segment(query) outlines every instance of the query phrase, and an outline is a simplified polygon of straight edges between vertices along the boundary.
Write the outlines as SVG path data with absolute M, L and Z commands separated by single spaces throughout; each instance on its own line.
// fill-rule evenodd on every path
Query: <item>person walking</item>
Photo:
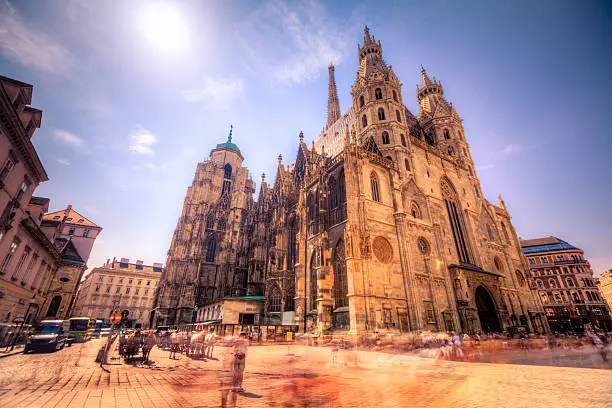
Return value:
M 243 375 L 245 368 L 248 343 L 245 332 L 241 332 L 239 338 L 234 342 L 233 351 L 234 358 L 233 369 L 233 386 L 232 391 L 239 393 L 245 391 L 242 387 Z

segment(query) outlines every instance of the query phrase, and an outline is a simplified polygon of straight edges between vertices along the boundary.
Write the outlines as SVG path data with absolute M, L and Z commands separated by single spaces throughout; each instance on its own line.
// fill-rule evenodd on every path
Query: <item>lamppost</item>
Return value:
M 192 322 L 192 323 L 196 323 L 197 319 L 197 315 L 198 307 L 197 305 L 193 307 Z

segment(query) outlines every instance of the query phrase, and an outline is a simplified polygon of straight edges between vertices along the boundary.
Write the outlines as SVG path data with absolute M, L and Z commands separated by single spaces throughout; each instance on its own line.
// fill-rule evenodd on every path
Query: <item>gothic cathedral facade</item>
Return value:
M 358 47 L 359 68 L 352 89 L 352 107 L 341 115 L 333 65 L 329 67 L 328 124 L 309 148 L 300 132 L 297 158 L 285 166 L 280 155 L 274 184 L 267 185 L 264 176 L 255 202 L 255 184 L 248 176 L 240 150 L 230 139 L 216 146 L 207 162 L 199 163 L 174 234 L 156 300 L 156 321 L 167 324 L 191 323 L 194 309 L 230 296 L 265 296 L 265 302 L 259 323 L 277 324 L 288 311 L 303 331 L 364 333 L 383 332 L 435 331 L 496 332 L 522 327 L 529 331 L 548 332 L 548 326 L 515 230 L 502 198 L 496 206 L 483 197 L 461 120 L 455 108 L 445 99 L 443 86 L 421 69 L 421 83 L 416 92 L 420 113 L 414 116 L 403 104 L 403 88 L 392 68 L 385 63 L 381 46 L 365 27 L 363 46 Z

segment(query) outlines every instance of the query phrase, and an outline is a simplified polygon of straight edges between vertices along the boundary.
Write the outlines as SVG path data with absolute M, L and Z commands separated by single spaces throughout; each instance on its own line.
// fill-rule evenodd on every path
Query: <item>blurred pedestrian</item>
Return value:
M 233 366 L 233 377 L 232 392 L 243 392 L 244 390 L 242 387 L 243 375 L 245 368 L 248 343 L 245 332 L 241 332 L 239 338 L 234 341 L 233 350 L 234 359 Z

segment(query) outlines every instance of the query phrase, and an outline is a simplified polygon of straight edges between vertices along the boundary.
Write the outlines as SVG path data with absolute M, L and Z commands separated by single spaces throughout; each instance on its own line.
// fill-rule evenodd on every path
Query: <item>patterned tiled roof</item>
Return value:
M 545 252 L 553 252 L 565 250 L 578 250 L 580 249 L 558 238 L 550 236 L 552 237 L 526 240 L 521 241 L 522 250 L 524 254 L 529 254 Z

